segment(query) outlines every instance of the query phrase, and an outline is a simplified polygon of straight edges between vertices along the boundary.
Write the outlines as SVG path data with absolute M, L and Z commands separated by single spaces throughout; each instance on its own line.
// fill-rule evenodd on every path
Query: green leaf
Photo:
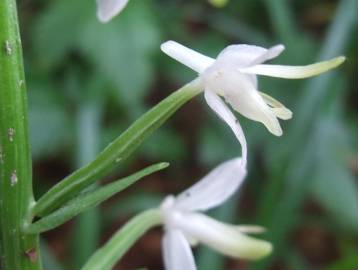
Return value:
M 200 80 L 194 80 L 169 96 L 150 110 L 135 122 L 115 140 L 111 143 L 98 155 L 96 159 L 67 177 L 44 194 L 34 206 L 33 211 L 34 215 L 43 216 L 49 214 L 50 212 L 76 196 L 81 191 L 103 177 L 138 148 L 146 138 L 158 128 L 178 109 L 186 102 L 198 94 L 202 91 L 202 86 Z
M 44 217 L 38 221 L 25 228 L 25 232 L 31 234 L 39 233 L 50 230 L 64 223 L 80 213 L 97 205 L 102 202 L 131 185 L 142 178 L 157 171 L 161 170 L 165 168 L 170 164 L 166 163 L 160 163 L 148 167 L 130 176 L 123 179 L 118 180 L 103 187 L 96 189 L 95 191 L 89 192 L 72 200 L 68 204 L 47 216 Z
M 320 135 L 320 142 L 316 148 L 318 156 L 315 168 L 311 191 L 320 204 L 332 217 L 334 221 L 346 229 L 358 232 L 358 190 L 355 179 L 347 164 L 347 154 L 350 147 L 347 133 L 347 129 L 342 123 L 342 119 L 330 118 L 326 119 L 322 119 L 318 126 L 317 131 Z
M 128 222 L 121 230 L 117 231 L 115 235 L 101 248 L 89 259 L 82 269 L 83 270 L 110 270 L 116 263 L 128 250 L 135 242 L 135 241 L 151 228 L 157 225 L 161 224 L 162 220 L 161 214 L 159 209 L 152 209 L 144 212 L 138 215 Z

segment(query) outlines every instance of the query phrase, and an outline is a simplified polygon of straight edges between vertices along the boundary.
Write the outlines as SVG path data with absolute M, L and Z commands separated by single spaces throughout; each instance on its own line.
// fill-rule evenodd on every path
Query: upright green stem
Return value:
M 27 106 L 21 44 L 17 18 L 16 0 L 0 0 L 0 6 L 0 269 L 5 270 L 32 270 L 41 269 L 39 254 L 38 235 L 26 235 L 22 233 L 22 229 L 31 219 L 29 208 L 33 203 L 31 162 L 28 139 Z

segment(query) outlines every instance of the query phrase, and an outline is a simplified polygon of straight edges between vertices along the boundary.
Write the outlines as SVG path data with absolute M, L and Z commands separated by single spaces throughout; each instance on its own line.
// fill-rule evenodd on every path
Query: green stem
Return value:
M 85 188 L 89 186 L 103 177 L 116 167 L 122 161 L 135 151 L 147 137 L 153 133 L 158 128 L 177 110 L 185 103 L 203 91 L 203 86 L 200 79 L 196 79 L 178 90 L 163 100 L 136 121 L 114 141 L 105 148 L 94 160 L 65 178 L 51 189 L 39 199 L 33 210 L 34 215 L 44 216 L 59 207 L 66 202 L 74 197 Z
M 21 230 L 31 221 L 30 206 L 34 204 L 32 189 L 32 179 L 31 162 L 28 138 L 27 104 L 20 35 L 19 32 L 15 0 L 0 0 L 0 7 L 0 128 L 0 269 L 5 270 L 32 270 L 41 269 L 41 264 L 39 256 L 39 250 L 38 235 L 26 235 Z

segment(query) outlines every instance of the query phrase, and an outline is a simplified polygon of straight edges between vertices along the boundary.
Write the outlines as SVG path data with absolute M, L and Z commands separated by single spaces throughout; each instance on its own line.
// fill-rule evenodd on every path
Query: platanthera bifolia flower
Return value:
M 223 223 L 201 213 L 198 211 L 204 211 L 220 205 L 228 199 L 239 187 L 242 183 L 246 175 L 246 165 L 241 158 L 237 158 L 225 162 L 217 167 L 201 180 L 188 189 L 177 196 L 167 196 L 161 206 L 161 210 L 163 218 L 165 234 L 162 242 L 164 262 L 166 270 L 195 270 L 196 268 L 190 245 L 202 243 L 219 252 L 230 257 L 243 259 L 256 260 L 266 256 L 272 251 L 272 245 L 268 242 L 251 237 L 245 234 L 245 232 L 256 232 L 261 231 L 261 228 L 256 226 L 237 226 Z
M 251 45 L 231 45 L 226 48 L 214 59 L 201 54 L 178 43 L 173 41 L 167 41 L 161 45 L 162 51 L 171 57 L 199 73 L 205 88 L 205 97 L 210 107 L 218 103 L 219 96 L 224 97 L 225 101 L 230 104 L 232 108 L 249 119 L 263 123 L 270 132 L 277 136 L 282 135 L 282 130 L 278 118 L 285 120 L 292 118 L 292 112 L 279 102 L 270 96 L 258 90 L 257 75 L 263 75 L 291 79 L 306 78 L 320 74 L 338 66 L 346 59 L 342 56 L 333 59 L 305 66 L 296 66 L 266 65 L 262 63 L 278 56 L 284 49 L 284 45 L 277 45 L 268 49 Z
M 195 270 L 196 268 L 193 255 L 190 246 L 195 244 L 202 243 L 219 252 L 230 257 L 255 260 L 263 257 L 269 254 L 272 249 L 272 245 L 265 241 L 253 238 L 245 234 L 245 232 L 256 232 L 262 228 L 255 226 L 237 226 L 220 222 L 201 213 L 203 211 L 209 210 L 222 204 L 237 191 L 244 180 L 246 176 L 246 164 L 247 156 L 246 141 L 239 123 L 236 123 L 233 114 L 226 107 L 222 114 L 224 119 L 231 125 L 235 125 L 234 132 L 239 139 L 242 147 L 242 158 L 236 158 L 225 162 L 216 167 L 207 175 L 191 187 L 175 197 L 171 195 L 166 197 L 160 207 L 165 233 L 163 240 L 163 254 L 165 266 L 167 270 Z
M 127 4 L 129 0 L 96 0 L 97 4 L 97 16 L 100 21 L 104 23 L 105 23 L 109 21 L 115 16 L 122 11 Z

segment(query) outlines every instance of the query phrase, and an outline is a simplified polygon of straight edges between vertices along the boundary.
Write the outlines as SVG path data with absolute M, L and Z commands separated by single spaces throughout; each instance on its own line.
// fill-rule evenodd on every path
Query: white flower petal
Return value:
M 162 242 L 163 250 L 163 255 L 165 267 L 166 270 L 196 270 L 196 267 L 193 255 L 189 244 L 182 232 L 178 230 L 172 229 L 166 229 Z
M 314 64 L 303 66 L 294 66 L 272 65 L 257 65 L 243 68 L 239 68 L 240 72 L 251 74 L 264 75 L 273 77 L 277 77 L 289 79 L 294 79 L 305 78 L 317 75 L 327 71 L 336 67 L 343 63 L 346 57 L 340 56 L 327 61 L 319 62 Z
M 97 16 L 100 21 L 104 23 L 108 22 L 110 20 L 120 12 L 121 12 L 124 7 L 125 7 L 129 0 L 97 0 Z
M 215 59 L 206 56 L 197 52 L 178 43 L 174 41 L 167 41 L 161 45 L 161 50 L 166 54 L 181 63 L 187 66 L 197 72 L 201 73 L 215 62 Z
M 177 209 L 187 211 L 206 210 L 217 206 L 221 204 L 231 196 L 241 185 L 246 175 L 246 169 L 240 158 L 236 158 L 223 163 L 218 166 L 198 182 L 188 189 L 178 195 L 173 206 Z
M 204 94 L 206 101 L 209 106 L 223 121 L 227 123 L 234 133 L 236 137 L 240 143 L 242 148 L 242 158 L 244 165 L 245 166 L 246 166 L 247 158 L 247 144 L 246 139 L 241 126 L 239 122 L 231 111 L 221 99 L 219 96 L 214 93 L 210 91 L 205 90 Z
M 251 78 L 244 74 L 233 68 L 220 67 L 220 63 L 215 63 L 212 67 L 208 68 L 201 76 L 206 86 L 206 92 L 211 91 L 224 97 L 226 102 L 230 104 L 234 109 L 249 119 L 263 123 L 271 133 L 277 136 L 282 136 L 282 130 L 274 112 L 269 107 L 260 95 L 258 91 L 256 90 Z
M 254 65 L 259 64 L 265 61 L 276 57 L 284 50 L 284 46 L 280 44 L 272 47 L 268 49 L 262 47 L 251 45 L 240 44 L 236 45 L 231 45 L 225 48 L 218 56 L 217 60 L 221 62 L 231 63 L 237 67 L 246 67 Z
M 272 250 L 272 246 L 269 242 L 253 238 L 242 233 L 234 226 L 232 225 L 219 222 L 205 215 L 196 213 L 184 214 L 177 224 L 177 228 L 183 231 L 184 234 L 190 235 L 204 244 L 221 253 L 231 257 L 238 258 L 255 260 L 260 259 L 268 255 Z
M 267 49 L 258 46 L 242 44 L 237 44 L 239 45 L 232 45 L 228 46 L 223 50 L 220 53 L 217 58 L 217 61 L 225 63 L 234 65 L 237 67 L 246 67 L 251 65 L 258 58 L 266 54 L 267 50 Z
M 268 49 L 265 54 L 262 55 L 255 59 L 256 60 L 252 63 L 250 64 L 254 65 L 262 63 L 265 61 L 275 58 L 282 53 L 285 48 L 284 45 L 280 44 L 278 45 L 276 45 Z
M 272 107 L 272 110 L 278 118 L 285 120 L 291 119 L 292 117 L 292 112 L 288 109 L 281 103 L 272 97 L 262 92 L 260 92 L 261 97 L 262 97 L 267 104 Z

